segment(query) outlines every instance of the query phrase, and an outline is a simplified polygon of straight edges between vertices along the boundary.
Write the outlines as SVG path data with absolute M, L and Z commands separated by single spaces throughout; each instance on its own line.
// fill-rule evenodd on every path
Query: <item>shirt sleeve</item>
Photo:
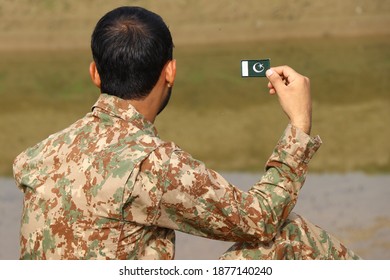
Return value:
M 284 132 L 267 163 L 263 177 L 247 193 L 231 184 L 216 172 L 207 168 L 205 164 L 193 158 L 187 153 L 179 149 L 173 151 L 160 180 L 164 185 L 159 188 L 164 190 L 161 195 L 158 214 L 156 215 L 153 223 L 159 226 L 169 228 L 196 235 L 214 239 L 229 241 L 267 241 L 273 238 L 295 205 L 298 193 L 304 182 L 306 175 L 308 163 L 322 142 L 318 136 L 312 138 L 293 126 L 289 125 Z

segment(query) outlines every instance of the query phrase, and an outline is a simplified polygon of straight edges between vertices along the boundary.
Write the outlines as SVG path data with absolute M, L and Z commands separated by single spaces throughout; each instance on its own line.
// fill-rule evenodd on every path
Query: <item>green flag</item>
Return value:
M 270 60 L 268 59 L 263 59 L 259 60 L 243 60 L 241 61 L 241 65 L 242 77 L 266 77 L 265 73 L 270 67 Z

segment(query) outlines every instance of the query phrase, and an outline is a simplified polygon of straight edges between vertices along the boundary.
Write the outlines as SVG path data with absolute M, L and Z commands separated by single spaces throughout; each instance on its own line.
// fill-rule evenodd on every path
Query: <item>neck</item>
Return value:
M 164 97 L 167 93 L 164 93 L 165 89 L 159 87 L 155 87 L 146 97 L 140 100 L 131 100 L 129 101 L 131 105 L 133 105 L 135 109 L 145 117 L 149 122 L 154 123 L 156 117 L 160 111 L 163 103 Z
M 152 111 L 152 107 L 149 102 L 145 102 L 145 100 L 130 100 L 130 104 L 133 105 L 136 110 L 146 118 L 149 122 L 154 123 L 157 114 L 153 109 Z
M 134 106 L 137 111 L 143 115 L 146 119 L 152 123 L 154 123 L 156 117 L 166 102 L 168 96 L 171 88 L 168 88 L 165 78 L 165 71 L 163 71 L 159 79 L 154 87 L 150 93 L 144 98 L 140 100 L 130 100 L 130 103 Z

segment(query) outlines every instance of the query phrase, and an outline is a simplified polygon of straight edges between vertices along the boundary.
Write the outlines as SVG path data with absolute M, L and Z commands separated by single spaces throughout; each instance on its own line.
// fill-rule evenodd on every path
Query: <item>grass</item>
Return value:
M 240 77 L 239 60 L 246 58 L 271 58 L 271 65 L 287 64 L 311 78 L 314 109 L 314 119 L 313 134 L 319 133 L 324 143 L 311 165 L 311 170 L 318 172 L 344 172 L 353 171 L 376 172 L 390 172 L 389 148 L 388 141 L 390 134 L 388 122 L 390 118 L 389 106 L 390 40 L 385 37 L 336 38 L 281 40 L 234 44 L 191 46 L 182 46 L 174 51 L 178 62 L 178 74 L 171 103 L 158 119 L 156 125 L 162 138 L 173 141 L 212 168 L 219 170 L 242 171 L 260 171 L 287 122 L 286 118 L 279 107 L 277 99 L 267 94 L 266 79 L 244 79 Z M 29 146 L 70 124 L 88 111 L 98 96 L 98 91 L 89 80 L 88 68 L 91 57 L 89 51 L 79 50 L 42 51 L 0 51 L 0 96 L 1 100 L 0 123 L 0 175 L 12 175 L 12 162 L 15 156 Z

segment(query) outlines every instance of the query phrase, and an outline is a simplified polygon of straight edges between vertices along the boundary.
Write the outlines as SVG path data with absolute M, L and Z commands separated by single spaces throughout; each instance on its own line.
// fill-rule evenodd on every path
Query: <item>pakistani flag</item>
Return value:
M 268 59 L 264 59 L 262 60 L 242 60 L 241 63 L 242 77 L 266 77 L 265 73 L 270 67 L 270 60 Z

